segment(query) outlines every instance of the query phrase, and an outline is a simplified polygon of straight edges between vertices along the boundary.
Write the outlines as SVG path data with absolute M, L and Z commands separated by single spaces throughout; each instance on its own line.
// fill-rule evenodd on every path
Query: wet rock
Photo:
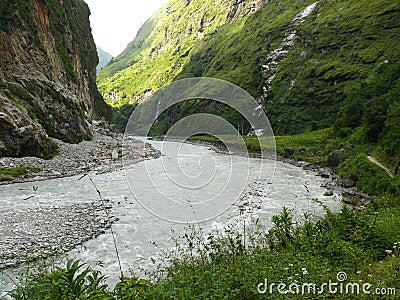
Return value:
M 327 182 L 322 186 L 329 190 L 333 190 L 336 186 L 336 183 L 334 182 Z
M 317 175 L 321 176 L 323 178 L 330 178 L 330 177 L 332 173 L 332 169 L 330 168 L 320 168 L 319 170 L 318 168 L 318 171 Z
M 324 195 L 325 196 L 333 196 L 333 194 L 334 194 L 332 190 L 329 190 L 325 192 Z
M 287 148 L 284 149 L 284 157 L 287 158 L 293 156 L 296 152 L 296 150 L 292 148 L 287 147 Z
M 311 163 L 307 164 L 302 167 L 304 169 L 302 170 L 306 170 L 310 171 L 315 169 L 318 167 L 314 164 Z

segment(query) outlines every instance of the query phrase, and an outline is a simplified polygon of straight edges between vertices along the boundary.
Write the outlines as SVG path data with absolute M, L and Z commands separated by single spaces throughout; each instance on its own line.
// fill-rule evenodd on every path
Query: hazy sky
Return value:
M 84 0 L 89 5 L 91 12 L 90 20 L 94 39 L 97 45 L 104 50 L 115 56 L 121 53 L 125 48 L 134 38 L 137 32 L 143 23 L 161 7 L 169 1 L 167 0 Z

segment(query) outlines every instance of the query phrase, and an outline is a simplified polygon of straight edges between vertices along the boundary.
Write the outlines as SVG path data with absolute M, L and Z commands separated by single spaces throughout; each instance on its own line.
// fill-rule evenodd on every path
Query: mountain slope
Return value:
M 173 80 L 181 71 L 185 64 L 187 64 L 194 49 L 204 37 L 216 33 L 218 28 L 230 20 L 236 20 L 238 24 L 238 30 L 245 17 L 261 7 L 265 1 L 257 0 L 248 1 L 205 0 L 207 1 L 172 0 L 147 21 L 139 31 L 134 41 L 130 43 L 122 54 L 116 58 L 103 70 L 98 75 L 98 86 L 105 98 L 116 104 L 140 101 L 147 98 L 154 91 Z
M 91 138 L 90 119 L 109 116 L 110 112 L 96 88 L 96 67 L 98 60 L 89 22 L 90 12 L 84 0 L 34 0 L 30 1 L 20 0 L 6 0 L 0 2 L 0 93 L 0 156 L 22 156 L 31 155 L 47 157 L 53 154 L 56 149 L 48 136 L 74 143 Z
M 97 51 L 99 59 L 99 62 L 96 68 L 97 73 L 98 72 L 101 70 L 112 60 L 113 56 L 107 52 L 103 50 L 99 47 L 97 47 Z
M 261 1 L 194 1 L 174 0 L 156 14 L 144 25 L 136 38 L 119 57 L 99 74 L 99 89 L 109 104 L 118 105 L 143 101 L 162 85 L 180 78 L 204 76 L 220 78 L 233 82 L 251 93 L 263 106 L 275 131 L 280 134 L 290 134 L 334 126 L 348 132 L 359 126 L 368 115 L 367 107 L 374 102 L 384 104 L 379 111 L 386 111 L 398 98 L 400 33 L 398 20 L 400 9 L 400 4 L 395 0 L 361 1 L 339 0 L 334 3 L 323 1 L 287 1 L 283 0 Z M 193 103 L 170 112 L 166 122 L 172 123 L 183 116 L 205 109 L 206 103 L 202 108 Z M 372 123 L 377 122 L 377 131 L 368 133 L 377 139 L 384 126 L 385 117 L 374 119 L 370 112 Z M 376 97 L 385 98 L 384 102 L 379 102 Z

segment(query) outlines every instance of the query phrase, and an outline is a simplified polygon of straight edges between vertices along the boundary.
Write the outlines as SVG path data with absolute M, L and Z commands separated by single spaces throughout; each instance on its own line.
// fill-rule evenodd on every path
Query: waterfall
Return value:
M 262 65 L 262 72 L 264 80 L 263 91 L 265 98 L 270 90 L 270 85 L 276 75 L 276 72 L 280 64 L 286 57 L 289 51 L 295 43 L 296 37 L 296 26 L 304 22 L 306 17 L 308 17 L 316 8 L 318 1 L 306 7 L 302 12 L 301 12 L 296 15 L 291 22 L 288 29 L 285 34 L 285 38 L 284 39 L 278 48 L 274 50 L 269 53 L 265 60 L 266 63 Z

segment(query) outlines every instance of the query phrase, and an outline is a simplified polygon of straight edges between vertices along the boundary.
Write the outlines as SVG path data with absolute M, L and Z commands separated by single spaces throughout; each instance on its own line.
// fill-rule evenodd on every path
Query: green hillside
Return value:
M 98 76 L 98 86 L 105 99 L 114 106 L 138 103 L 151 96 L 155 90 L 176 79 L 205 76 L 223 79 L 239 85 L 256 98 L 263 105 L 276 135 L 294 134 L 332 127 L 339 136 L 344 137 L 357 131 L 359 141 L 367 143 L 381 143 L 383 156 L 394 162 L 398 154 L 399 101 L 400 91 L 400 36 L 399 21 L 400 3 L 392 0 L 361 1 L 339 0 L 333 3 L 324 1 L 243 1 L 237 6 L 238 1 L 193 1 L 175 0 L 170 2 L 143 25 L 136 38 L 119 57 L 115 58 Z M 159 118 L 160 122 L 155 133 L 161 134 L 177 120 L 194 112 L 206 111 L 221 114 L 221 107 L 205 102 L 187 102 L 170 110 Z M 222 110 L 223 116 L 235 124 L 239 117 L 230 110 Z M 305 9 L 312 7 L 309 13 L 300 18 Z
M 200 41 L 209 36 L 217 34 L 218 29 L 227 22 L 227 18 L 234 20 L 236 30 L 240 30 L 245 19 L 242 15 L 247 8 L 251 9 L 250 4 L 241 5 L 234 15 L 227 17 L 228 13 L 232 10 L 231 1 L 220 0 L 194 1 L 172 0 L 145 23 L 138 33 L 134 41 L 130 43 L 122 54 L 111 61 L 108 67 L 101 71 L 98 76 L 98 88 L 110 104 L 118 105 L 140 101 L 144 99 L 152 92 L 174 80 L 188 63 L 190 63 L 190 58 L 198 46 Z

